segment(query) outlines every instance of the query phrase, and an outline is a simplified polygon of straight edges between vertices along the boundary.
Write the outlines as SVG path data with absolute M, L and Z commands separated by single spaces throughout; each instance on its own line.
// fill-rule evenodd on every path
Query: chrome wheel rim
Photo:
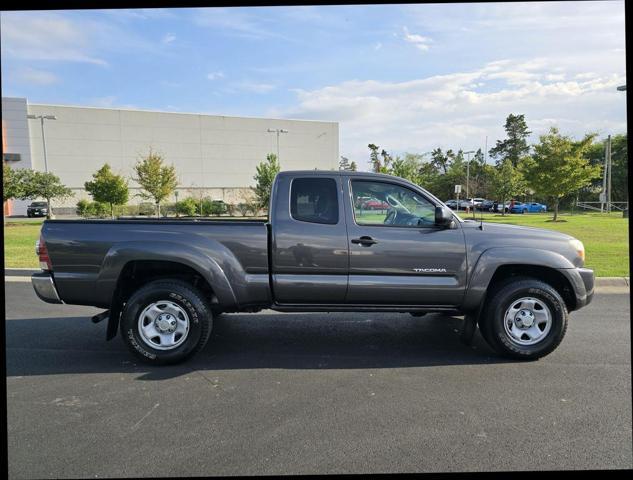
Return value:
M 551 329 L 552 323 L 552 316 L 550 311 L 546 304 L 541 300 L 533 297 L 524 297 L 514 301 L 506 311 L 504 317 L 504 326 L 507 336 L 515 343 L 523 346 L 536 344 L 544 339 Z
M 183 308 L 172 301 L 164 300 L 152 303 L 145 308 L 138 317 L 138 328 L 142 341 L 152 348 L 159 350 L 168 350 L 176 348 L 182 344 L 187 338 L 189 331 L 189 317 Z

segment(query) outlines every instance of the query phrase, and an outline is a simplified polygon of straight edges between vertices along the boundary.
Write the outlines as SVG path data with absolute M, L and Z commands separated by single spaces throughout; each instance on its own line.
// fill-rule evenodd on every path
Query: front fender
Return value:
M 479 307 L 485 295 L 491 279 L 498 268 L 505 265 L 529 265 L 546 267 L 556 269 L 574 269 L 575 267 L 571 262 L 559 253 L 535 248 L 513 247 L 494 247 L 484 251 L 479 257 L 471 273 L 464 299 L 462 310 L 471 311 Z

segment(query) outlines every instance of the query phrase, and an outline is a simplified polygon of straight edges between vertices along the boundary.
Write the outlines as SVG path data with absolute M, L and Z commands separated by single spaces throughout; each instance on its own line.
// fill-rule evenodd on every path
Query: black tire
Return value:
M 516 359 L 535 360 L 544 356 L 556 349 L 563 339 L 567 329 L 569 315 L 564 301 L 558 292 L 550 285 L 540 280 L 526 277 L 516 277 L 500 285 L 497 291 L 493 294 L 483 310 L 479 325 L 483 337 L 490 346 L 498 353 L 503 356 Z M 551 325 L 549 330 L 542 339 L 531 345 L 523 345 L 516 342 L 506 330 L 504 323 L 505 312 L 516 302 L 525 297 L 534 298 L 548 307 L 551 318 Z
M 156 365 L 162 365 L 179 363 L 199 352 L 206 344 L 210 336 L 212 325 L 212 311 L 209 303 L 198 289 L 186 282 L 175 279 L 155 280 L 137 290 L 128 300 L 121 315 L 121 334 L 125 343 L 133 354 L 145 362 Z M 174 303 L 186 313 L 189 319 L 189 329 L 185 340 L 180 344 L 168 350 L 164 350 L 153 348 L 143 338 L 139 329 L 139 318 L 145 308 L 154 303 L 159 303 L 166 300 Z

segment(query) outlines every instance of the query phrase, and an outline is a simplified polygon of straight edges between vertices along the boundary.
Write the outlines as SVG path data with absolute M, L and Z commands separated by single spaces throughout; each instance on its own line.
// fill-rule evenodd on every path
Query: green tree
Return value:
M 491 189 L 493 193 L 497 198 L 502 206 L 502 215 L 505 216 L 505 205 L 506 201 L 525 192 L 526 186 L 526 182 L 521 168 L 513 165 L 512 160 L 508 158 L 497 165 L 492 174 L 491 185 Z
M 418 184 L 420 179 L 419 177 L 420 161 L 418 155 L 406 153 L 404 158 L 397 157 L 393 160 L 391 169 L 389 173 L 392 175 L 403 178 L 410 181 L 410 182 Z
M 370 149 L 370 162 L 372 166 L 372 171 L 375 173 L 381 173 L 388 174 L 391 167 L 392 157 L 383 149 L 379 152 L 380 147 L 374 144 L 368 144 L 368 148 Z
M 507 136 L 504 141 L 497 140 L 496 146 L 489 150 L 490 156 L 497 159 L 497 165 L 506 160 L 510 160 L 513 166 L 517 167 L 522 158 L 529 154 L 529 147 L 527 139 L 531 133 L 528 128 L 523 114 L 519 115 L 510 114 L 507 118 L 504 126 Z
M 134 168 L 136 175 L 134 179 L 142 189 L 139 196 L 144 199 L 153 200 L 157 208 L 157 217 L 160 217 L 160 206 L 161 202 L 171 195 L 175 190 L 178 185 L 177 175 L 174 166 L 168 166 L 163 164 L 164 159 L 161 155 L 154 153 L 150 147 L 149 153 L 146 157 L 142 157 L 136 164 Z
M 590 184 L 592 180 L 600 176 L 600 166 L 591 164 L 586 157 L 596 134 L 587 134 L 581 141 L 574 141 L 571 137 L 561 135 L 556 127 L 551 127 L 548 134 L 540 136 L 540 142 L 534 146 L 534 153 L 526 164 L 525 172 L 530 187 L 537 193 L 551 200 L 554 205 L 553 221 L 557 220 L 559 204 L 562 198 Z
M 128 186 L 127 182 L 122 176 L 114 174 L 111 170 L 110 166 L 106 163 L 96 173 L 92 175 L 93 180 L 84 184 L 86 190 L 93 198 L 97 202 L 109 204 L 110 208 L 110 216 L 114 219 L 114 205 L 123 205 L 127 203 L 129 196 Z
M 50 219 L 52 215 L 52 200 L 63 200 L 74 195 L 72 190 L 61 183 L 60 178 L 50 172 L 42 172 L 23 169 L 22 176 L 20 180 L 22 187 L 17 198 L 34 200 L 38 198 L 43 198 L 47 201 L 48 207 L 47 214 L 47 218 Z
M 280 165 L 279 165 L 276 154 L 271 153 L 267 155 L 265 162 L 261 162 L 256 168 L 256 175 L 253 177 L 256 183 L 256 186 L 252 188 L 255 194 L 257 206 L 261 209 L 268 209 L 270 200 L 270 196 L 273 183 L 275 177 L 280 170 Z
M 23 192 L 25 175 L 29 174 L 31 170 L 23 169 L 12 169 L 8 164 L 4 163 L 3 166 L 3 202 L 13 199 L 20 198 Z
M 431 154 L 432 158 L 431 162 L 434 167 L 439 170 L 441 169 L 444 174 L 448 173 L 449 161 L 449 157 L 442 152 L 441 148 L 436 148 L 438 149 L 433 150 Z
M 345 171 L 349 171 L 351 168 L 351 166 L 348 158 L 344 156 L 341 156 L 339 162 L 339 170 Z
M 357 165 L 355 161 L 353 161 L 350 163 L 350 167 L 349 170 L 354 172 L 357 171 Z
M 627 134 L 619 134 L 612 137 L 611 150 L 612 172 L 611 178 L 612 190 L 612 201 L 628 201 L 628 155 Z M 602 139 L 591 145 L 586 156 L 592 165 L 597 165 L 602 169 L 604 166 L 606 139 Z M 596 200 L 597 195 L 602 191 L 602 175 L 593 180 L 589 186 L 585 187 L 587 194 L 585 200 Z

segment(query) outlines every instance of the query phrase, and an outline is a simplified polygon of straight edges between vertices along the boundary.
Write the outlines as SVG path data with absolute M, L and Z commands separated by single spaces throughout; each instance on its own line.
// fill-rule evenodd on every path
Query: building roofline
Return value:
M 137 108 L 106 107 L 79 105 L 40 103 L 29 103 L 27 98 L 27 107 L 33 105 L 31 106 L 45 107 L 47 106 L 54 107 L 78 108 L 108 110 L 123 111 L 150 113 L 160 113 L 186 115 L 207 116 L 215 117 L 240 118 L 244 118 L 262 120 L 289 121 L 318 123 L 339 124 L 339 121 L 323 120 L 315 120 L 303 119 L 285 118 L 263 117 L 240 115 L 228 115 L 205 113 L 185 112 L 173 111 L 157 110 Z M 1 98 L 14 99 L 19 98 L 17 97 L 3 97 Z M 21 100 L 23 97 L 19 97 Z

